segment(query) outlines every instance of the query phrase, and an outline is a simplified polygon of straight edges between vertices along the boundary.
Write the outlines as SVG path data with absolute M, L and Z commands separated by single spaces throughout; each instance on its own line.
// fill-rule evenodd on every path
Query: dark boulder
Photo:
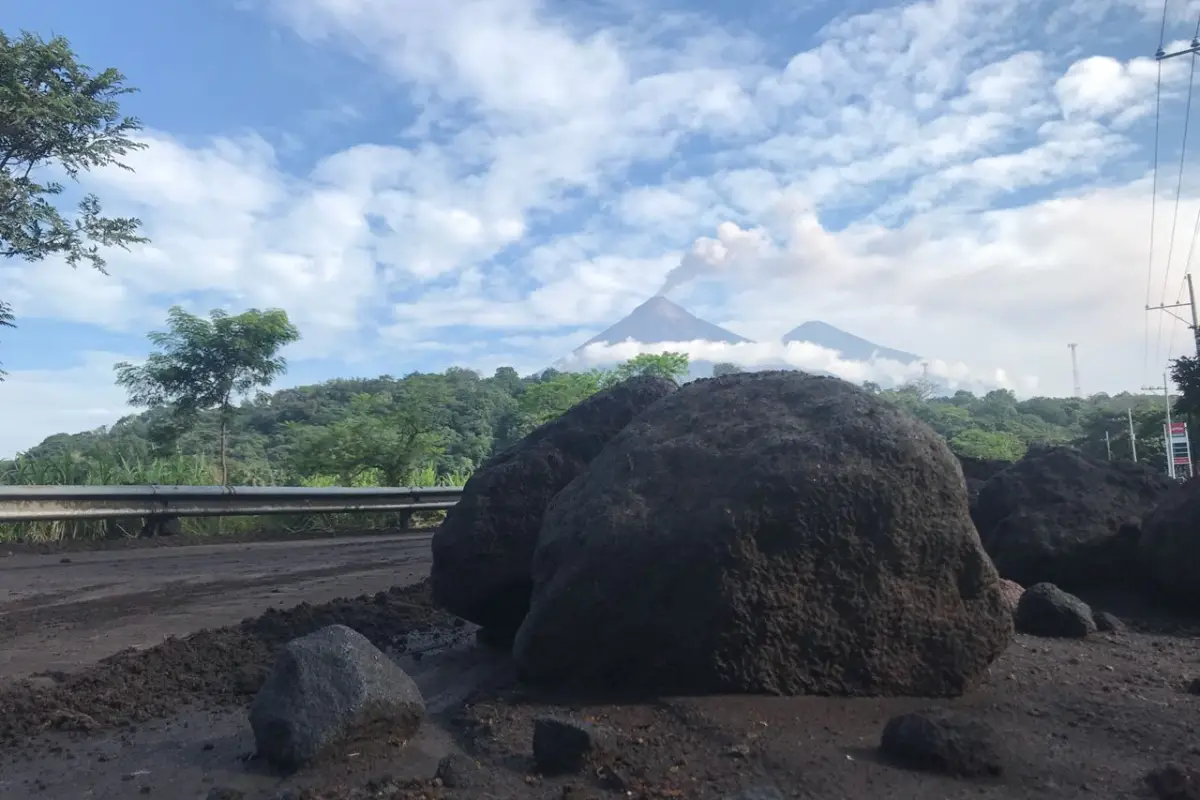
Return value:
M 419 689 L 407 674 L 359 633 L 343 625 L 331 625 L 288 643 L 280 653 L 271 673 L 251 706 L 250 721 L 260 756 L 279 769 L 292 770 L 315 761 L 329 748 L 358 733 L 371 732 L 407 738 L 417 731 L 426 711 Z
M 949 711 L 938 709 L 903 714 L 888 720 L 881 737 L 880 752 L 883 757 L 907 768 L 939 772 L 959 777 L 975 777 L 1000 775 L 1004 769 L 998 738 L 992 728 L 984 722 Z
M 633 421 L 548 507 L 535 556 L 533 603 L 513 647 L 519 671 L 526 680 L 678 693 L 727 692 L 954 695 L 969 687 L 1011 640 L 1013 619 L 1002 601 L 999 579 L 970 522 L 961 472 L 942 438 L 904 411 L 841 380 L 780 371 L 736 374 L 689 384 Z
M 590 760 L 603 752 L 606 733 L 590 723 L 552 716 L 535 718 L 532 745 L 535 766 L 542 775 L 555 775 L 580 772 Z
M 488 636 L 493 641 L 510 640 L 527 612 L 531 588 L 530 563 L 545 509 L 551 500 L 597 456 L 605 444 L 646 408 L 677 389 L 675 382 L 643 375 L 623 382 L 583 401 L 558 418 L 539 427 L 516 444 L 486 461 L 467 481 L 460 501 L 451 509 L 433 537 L 431 582 L 434 600 L 450 612 L 490 629 Z
M 1146 518 L 1142 527 L 1138 556 L 1145 575 L 1163 592 L 1179 603 L 1200 608 L 1200 479 L 1193 479 L 1174 488 Z
M 1154 797 L 1160 800 L 1200 800 L 1200 770 L 1193 767 L 1176 763 L 1168 763 L 1149 772 L 1144 778 Z
M 1021 595 L 1014 618 L 1017 631 L 1035 636 L 1069 638 L 1083 638 L 1097 630 L 1091 607 L 1079 598 L 1050 583 L 1040 583 L 1026 589 Z
M 1126 582 L 1133 576 L 1141 518 L 1149 513 L 1174 483 L 1157 471 L 1133 462 L 1097 460 L 1068 447 L 1038 449 L 990 479 L 980 492 L 973 516 L 984 545 L 1002 576 L 1025 586 L 1046 581 L 1071 589 L 1111 586 Z

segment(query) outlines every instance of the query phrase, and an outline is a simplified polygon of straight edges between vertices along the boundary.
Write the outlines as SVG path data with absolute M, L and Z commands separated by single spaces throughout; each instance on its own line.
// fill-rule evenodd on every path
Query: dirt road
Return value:
M 122 649 L 151 647 L 169 636 L 181 636 L 203 628 L 227 625 L 270 609 L 374 592 L 423 579 L 429 568 L 429 534 L 266 542 L 48 555 L 14 555 L 0 560 L 0 679 L 47 671 L 78 669 Z

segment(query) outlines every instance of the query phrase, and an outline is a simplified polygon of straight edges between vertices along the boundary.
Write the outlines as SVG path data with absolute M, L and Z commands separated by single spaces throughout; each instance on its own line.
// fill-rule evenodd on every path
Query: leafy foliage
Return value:
M 676 360 L 639 360 L 608 372 L 569 373 L 550 370 L 524 377 L 505 366 L 488 378 L 457 367 L 444 372 L 333 381 L 250 396 L 228 406 L 228 481 L 245 485 L 459 485 L 487 458 L 622 376 L 685 367 Z M 1163 398 L 1153 395 L 1097 395 L 1086 399 L 1037 397 L 1019 401 L 1011 392 L 994 391 L 980 397 L 962 391 L 948 397 L 928 396 L 927 387 L 917 384 L 894 389 L 867 387 L 879 396 L 904 407 L 939 432 L 959 454 L 991 459 L 1016 460 L 1035 442 L 1070 443 L 1099 458 L 1130 459 L 1129 416 L 1133 417 L 1139 460 L 1165 468 L 1162 439 Z M 212 444 L 221 430 L 222 406 L 196 402 L 194 413 L 182 424 L 169 402 L 92 432 L 53 435 L 12 462 L 0 463 L 0 483 L 216 483 L 224 474 L 213 458 Z M 166 395 L 148 395 L 146 399 L 168 401 Z
M 193 315 L 176 306 L 168 314 L 168 332 L 151 332 L 147 337 L 159 350 L 151 353 L 143 365 L 135 365 L 125 362 L 116 365 L 117 383 L 128 390 L 131 405 L 147 407 L 169 406 L 177 420 L 190 421 L 203 411 L 216 409 L 219 425 L 219 449 L 222 483 L 228 480 L 227 433 L 234 400 L 257 388 L 265 387 L 286 370 L 286 361 L 277 354 L 283 346 L 299 339 L 299 333 L 284 311 L 252 309 L 235 316 L 219 310 L 211 311 L 209 321 Z
M 675 352 L 666 352 L 659 354 L 641 354 L 619 365 L 604 377 L 608 383 L 614 383 L 639 375 L 646 375 L 668 379 L 680 382 L 688 375 L 689 359 L 686 354 Z
M 1200 410 L 1200 358 L 1184 356 L 1173 360 L 1170 369 L 1171 378 L 1182 394 L 1175 404 L 1178 412 L 1183 415 L 1193 415 Z
M 35 261 L 59 254 L 73 267 L 84 261 L 103 272 L 106 264 L 101 248 L 122 247 L 148 241 L 137 233 L 141 222 L 135 218 L 103 216 L 99 199 L 91 193 L 78 202 L 77 214 L 68 220 L 53 201 L 66 189 L 60 181 L 38 179 L 49 167 L 75 181 L 81 172 L 108 166 L 130 169 L 120 158 L 146 145 L 132 138 L 142 127 L 137 119 L 120 115 L 119 98 L 136 90 L 124 85 L 124 76 L 112 67 L 94 74 L 78 62 L 67 40 L 58 36 L 46 41 L 27 31 L 15 39 L 0 31 L 0 256 Z M 1 324 L 12 325 L 12 307 L 0 300 Z

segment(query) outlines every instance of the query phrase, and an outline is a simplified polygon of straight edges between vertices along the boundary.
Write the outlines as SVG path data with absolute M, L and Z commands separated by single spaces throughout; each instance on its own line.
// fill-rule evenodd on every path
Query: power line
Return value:
M 1192 52 L 1184 119 L 1177 184 L 1170 238 L 1169 239 L 1160 303 L 1166 304 L 1171 263 L 1177 228 L 1178 218 L 1186 159 L 1186 151 L 1190 121 L 1196 62 L 1195 52 Z M 1163 320 L 1160 315 L 1156 343 L 1155 354 L 1156 360 L 1160 352 L 1161 346 Z M 1200 45 L 1193 39 L 1193 47 Z
M 1158 310 L 1176 315 L 1170 310 L 1186 305 L 1178 301 L 1172 305 L 1167 303 L 1169 279 L 1176 235 L 1186 161 L 1186 154 L 1196 70 L 1196 57 L 1200 50 L 1200 14 L 1198 16 L 1194 35 L 1189 47 L 1170 53 L 1165 53 L 1165 30 L 1168 13 L 1168 0 L 1164 0 L 1160 32 L 1160 45 L 1155 55 L 1157 64 L 1155 115 L 1155 135 L 1152 177 L 1151 218 L 1147 276 L 1147 299 L 1151 296 L 1155 239 L 1158 171 L 1160 151 L 1162 62 L 1168 59 L 1187 55 L 1191 57 L 1175 199 L 1160 301 L 1159 305 L 1151 307 L 1148 299 L 1145 307 L 1147 311 Z M 1184 267 L 1184 282 L 1190 288 L 1190 266 L 1200 229 L 1200 210 L 1198 212 Z M 1162 354 L 1163 319 L 1161 315 L 1158 320 L 1155 349 L 1155 360 Z M 1145 355 L 1144 372 L 1149 365 L 1149 317 L 1145 317 Z M 1174 347 L 1174 329 L 1172 328 L 1168 348 L 1168 359 Z M 1180 301 L 1183 294 L 1181 286 Z
M 1157 184 L 1159 156 L 1161 105 L 1162 59 L 1165 55 L 1163 47 L 1165 43 L 1165 30 L 1168 0 L 1164 0 L 1162 20 L 1160 31 L 1160 42 L 1156 53 L 1157 69 L 1155 115 L 1155 131 L 1153 151 L 1152 186 L 1149 246 L 1145 306 L 1149 308 L 1151 300 L 1155 227 L 1156 219 Z M 1143 375 L 1147 372 L 1149 365 L 1149 311 L 1145 318 L 1144 361 Z

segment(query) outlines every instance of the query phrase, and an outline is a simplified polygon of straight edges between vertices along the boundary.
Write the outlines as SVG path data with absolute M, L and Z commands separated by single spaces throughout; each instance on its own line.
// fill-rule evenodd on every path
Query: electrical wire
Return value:
M 1190 122 L 1196 67 L 1196 55 L 1193 51 L 1191 55 L 1187 94 L 1181 144 L 1179 169 L 1171 230 L 1164 272 L 1160 305 L 1167 305 L 1167 290 L 1176 235 L 1186 160 L 1186 152 Z M 1198 214 L 1184 269 L 1184 282 L 1186 282 L 1195 245 L 1196 236 L 1200 231 L 1200 214 Z M 1155 354 L 1156 362 L 1161 352 L 1162 336 L 1164 320 L 1162 315 L 1164 308 L 1158 318 Z M 1173 348 L 1175 326 L 1171 326 L 1171 332 L 1167 354 L 1168 361 Z M 1198 15 L 1193 44 L 1200 38 L 1200 15 Z M 1165 32 L 1166 3 L 1164 1 L 1164 24 L 1160 32 L 1160 38 Z M 1161 99 L 1159 94 L 1156 104 L 1156 118 Z M 1159 83 L 1161 87 L 1161 59 L 1159 65 Z M 1181 286 L 1180 298 L 1184 288 Z
M 1145 326 L 1143 384 L 1148 373 L 1149 363 L 1149 338 L 1150 322 L 1149 311 L 1153 272 L 1154 241 L 1156 213 L 1160 137 L 1162 68 L 1162 63 L 1160 59 L 1157 63 L 1157 73 L 1155 103 L 1155 129 L 1153 153 L 1151 207 L 1145 309 Z M 1160 42 L 1157 53 L 1162 53 L 1165 42 L 1165 32 L 1168 4 L 1168 0 L 1164 0 L 1162 19 L 1160 30 Z
M 1176 235 L 1181 195 L 1186 159 L 1186 151 L 1190 121 L 1196 65 L 1196 55 L 1192 54 L 1190 64 L 1189 77 L 1181 144 L 1179 168 L 1171 230 L 1165 265 L 1160 305 L 1165 305 L 1167 301 L 1167 290 L 1171 269 L 1171 263 Z M 1158 330 L 1155 351 L 1156 361 L 1161 352 L 1163 324 L 1163 319 L 1160 314 L 1158 321 Z

